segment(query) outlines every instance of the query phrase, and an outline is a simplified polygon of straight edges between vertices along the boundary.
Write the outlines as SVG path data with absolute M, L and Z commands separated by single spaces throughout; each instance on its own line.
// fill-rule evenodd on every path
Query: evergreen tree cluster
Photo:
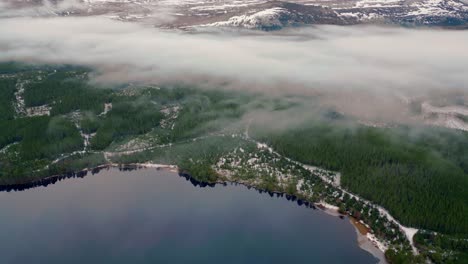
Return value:
M 349 127 L 315 122 L 303 127 L 297 127 L 284 131 L 269 131 L 259 127 L 255 136 L 268 143 L 282 154 L 304 163 L 323 167 L 342 172 L 341 184 L 349 190 L 383 206 L 405 225 L 448 233 L 459 233 L 468 234 L 468 178 L 467 171 L 468 137 L 466 133 L 433 130 L 422 135 L 413 136 L 404 128 L 384 129 L 364 127 Z M 440 138 L 453 142 L 446 144 Z

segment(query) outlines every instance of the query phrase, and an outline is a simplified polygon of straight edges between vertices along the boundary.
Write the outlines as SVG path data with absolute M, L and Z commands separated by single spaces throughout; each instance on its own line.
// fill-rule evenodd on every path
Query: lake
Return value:
M 2 212 L 0 220 L 0 249 L 1 263 L 100 263 L 323 263 L 377 263 L 377 259 L 357 245 L 355 228 L 347 220 L 328 215 L 321 211 L 301 206 L 283 197 L 274 197 L 240 185 L 229 184 L 203 188 L 197 187 L 176 173 L 163 170 L 147 169 L 120 171 L 114 168 L 81 178 L 70 178 L 45 187 L 39 187 L 21 191 L 0 193 L 0 208 Z

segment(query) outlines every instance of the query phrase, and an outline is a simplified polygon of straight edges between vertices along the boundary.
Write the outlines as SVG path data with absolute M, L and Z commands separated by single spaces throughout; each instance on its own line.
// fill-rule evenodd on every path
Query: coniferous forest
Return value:
M 396 126 L 384 128 L 367 127 L 356 123 L 353 119 L 328 111 L 313 115 L 299 124 L 278 128 L 246 116 L 251 110 L 282 114 L 301 105 L 276 98 L 230 91 L 214 91 L 185 86 L 160 87 L 129 84 L 103 86 L 89 82 L 89 69 L 71 66 L 28 66 L 9 63 L 0 65 L 0 183 L 4 185 L 23 183 L 53 175 L 75 172 L 111 162 L 130 163 L 153 161 L 175 164 L 185 172 L 190 173 L 201 181 L 214 182 L 218 176 L 213 167 L 221 156 L 241 146 L 248 152 L 255 150 L 245 138 L 231 138 L 231 134 L 245 134 L 247 125 L 251 138 L 267 144 L 284 156 L 304 164 L 316 166 L 341 173 L 341 185 L 347 190 L 384 207 L 404 225 L 427 230 L 428 233 L 418 233 L 415 242 L 434 263 L 456 263 L 466 258 L 466 254 L 444 255 L 439 252 L 466 252 L 466 243 L 462 243 L 468 236 L 468 132 L 425 126 Z M 391 251 L 388 256 L 396 263 L 403 263 L 409 259 L 406 255 Z M 431 231 L 439 232 L 440 236 L 434 235 Z M 253 175 L 246 172 L 245 178 Z
M 311 164 L 342 172 L 342 184 L 348 189 L 384 206 L 402 222 L 407 225 L 454 234 L 460 233 L 468 234 L 468 181 L 467 152 L 468 154 L 468 133 L 433 129 L 414 137 L 408 135 L 408 129 L 351 128 L 317 123 L 305 127 L 292 129 L 278 134 L 272 133 L 262 133 L 259 137 L 268 142 L 278 151 L 294 159 L 307 164 Z

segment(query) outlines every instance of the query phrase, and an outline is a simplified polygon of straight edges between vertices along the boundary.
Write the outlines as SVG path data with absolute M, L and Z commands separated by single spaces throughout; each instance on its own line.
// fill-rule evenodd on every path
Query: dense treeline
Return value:
M 113 162 L 125 164 L 146 161 L 162 164 L 170 164 L 177 165 L 182 171 L 186 172 L 199 181 L 206 182 L 213 182 L 218 178 L 212 167 L 219 159 L 221 156 L 226 154 L 236 148 L 241 147 L 245 149 L 256 148 L 252 144 L 238 138 L 216 136 L 208 138 L 176 144 L 169 147 L 159 148 L 138 153 L 131 155 L 122 155 L 111 159 Z
M 81 171 L 84 169 L 89 169 L 94 168 L 101 165 L 106 164 L 106 161 L 102 153 L 78 153 L 78 154 L 70 156 L 55 163 L 49 166 L 47 170 L 47 175 L 62 175 L 74 173 Z
M 422 255 L 414 255 L 411 250 L 400 250 L 390 249 L 385 252 L 385 256 L 388 262 L 392 264 L 422 264 L 427 263 Z
M 68 153 L 82 148 L 83 138 L 79 144 L 79 131 L 71 122 L 75 122 L 84 134 L 96 134 L 91 140 L 91 150 L 102 150 L 108 147 L 114 142 L 118 144 L 135 136 L 152 132 L 152 137 L 158 138 L 159 142 L 166 143 L 173 142 L 208 133 L 226 126 L 229 122 L 243 114 L 242 106 L 248 97 L 232 99 L 227 93 L 215 91 L 201 91 L 185 87 L 173 87 L 162 89 L 155 87 L 135 87 L 126 85 L 112 89 L 89 86 L 86 69 L 65 66 L 57 67 L 22 66 L 14 64 L 1 64 L 0 70 L 5 73 L 14 74 L 17 78 L 2 79 L 1 92 L 5 107 L 1 109 L 4 130 L 0 132 L 0 149 L 13 143 L 19 143 L 16 147 L 22 154 L 19 160 L 31 159 L 44 160 L 41 164 L 56 158 L 57 153 Z M 18 87 L 17 80 L 25 90 L 22 95 L 27 107 L 50 105 L 52 117 L 35 117 L 31 118 L 20 115 L 18 119 L 13 120 L 14 116 L 13 104 L 16 100 L 13 95 Z M 41 140 L 48 135 L 39 135 L 46 125 L 59 125 L 51 122 L 60 118 L 68 120 L 67 129 L 63 140 L 54 139 L 56 147 L 48 140 Z M 167 116 L 161 111 L 162 109 L 181 106 L 177 113 L 171 113 L 175 117 Z M 112 103 L 112 110 L 105 114 L 101 114 L 104 109 L 104 103 Z M 163 119 L 177 118 L 177 122 L 167 121 L 165 129 L 160 126 Z M 38 140 L 28 140 L 34 137 Z
M 151 104 L 143 104 L 131 102 L 120 102 L 114 104 L 113 108 L 100 123 L 96 129 L 97 133 L 91 142 L 94 149 L 104 149 L 113 141 L 127 136 L 143 134 L 148 132 L 153 128 L 158 126 L 160 121 L 163 117 L 163 114 L 156 107 Z M 89 126 L 93 126 L 88 124 L 88 129 L 93 130 L 89 128 Z
M 131 85 L 109 88 L 94 87 L 88 83 L 87 70 L 70 67 L 19 67 L 14 64 L 0 64 L 0 73 L 19 73 L 18 76 L 8 76 L 0 80 L 0 149 L 11 145 L 12 150 L 0 155 L 1 177 L 8 175 L 23 175 L 45 167 L 59 155 L 83 149 L 83 140 L 75 124 L 86 134 L 96 133 L 88 150 L 98 151 L 118 146 L 140 135 L 147 136 L 160 144 L 171 143 L 175 144 L 224 130 L 229 131 L 244 132 L 244 126 L 236 127 L 244 114 L 253 109 L 280 112 L 297 106 L 296 100 L 266 99 L 233 92 L 203 90 L 184 87 L 135 87 Z M 406 225 L 416 226 L 449 233 L 468 233 L 468 194 L 468 134 L 441 129 L 425 129 L 417 130 L 405 128 L 384 129 L 342 126 L 344 117 L 334 112 L 326 112 L 326 117 L 336 121 L 325 123 L 315 121 L 304 127 L 295 127 L 282 131 L 268 131 L 268 126 L 255 128 L 255 121 L 251 130 L 251 134 L 269 143 L 284 155 L 305 163 L 343 172 L 342 184 L 351 191 L 382 205 Z M 193 171 L 201 179 L 213 180 L 213 173 L 209 164 L 215 161 L 211 153 L 218 153 L 217 148 L 231 143 L 212 141 L 216 144 L 198 145 L 194 148 L 186 146 L 148 152 L 122 158 L 121 162 L 153 159 L 162 162 L 177 163 L 181 168 Z M 15 85 L 24 79 L 24 98 L 27 106 L 48 105 L 52 107 L 51 116 L 14 118 Z M 112 103 L 112 110 L 103 115 L 104 103 Z M 65 162 L 55 167 L 57 171 L 65 170 L 70 164 Z M 194 163 L 189 157 L 203 158 L 204 163 Z M 174 153 L 172 159 L 163 159 L 169 153 Z M 72 164 L 79 164 L 77 157 Z
M 353 192 L 382 205 L 406 225 L 420 227 L 443 232 L 468 234 L 468 194 L 468 178 L 465 158 L 468 152 L 468 138 L 465 133 L 454 132 L 450 137 L 455 143 L 444 145 L 444 141 L 432 142 L 431 138 L 448 137 L 436 131 L 422 135 L 410 135 L 405 131 L 362 127 L 358 128 L 341 127 L 322 123 L 316 123 L 306 127 L 296 128 L 279 132 L 272 132 L 257 130 L 257 137 L 268 142 L 280 152 L 303 163 L 321 166 L 342 172 L 342 185 Z
M 27 86 L 24 93 L 24 99 L 27 107 L 45 105 L 47 104 L 53 106 L 51 115 L 65 114 L 75 110 L 88 111 L 99 113 L 103 111 L 104 107 L 103 102 L 109 101 L 109 90 L 97 87 L 91 87 L 86 83 L 85 72 L 79 71 L 68 71 L 66 68 L 53 71 L 44 75 L 40 81 L 36 80 L 32 81 Z M 85 76 L 80 78 L 76 76 L 81 74 Z
M 171 141 L 175 141 L 210 133 L 229 126 L 231 122 L 235 122 L 246 112 L 245 105 L 250 100 L 246 97 L 240 96 L 230 96 L 230 93 L 215 91 L 204 91 L 202 92 L 192 89 L 177 88 L 173 90 L 178 96 L 178 102 L 182 107 L 181 111 L 178 115 L 177 121 L 174 126 L 171 132 Z
M 0 149 L 4 149 L 0 155 L 0 182 L 11 182 L 46 176 L 54 171 L 46 170 L 52 161 L 63 155 L 83 149 L 83 140 L 70 113 L 77 110 L 84 111 L 82 125 L 86 126 L 87 132 L 93 129 L 91 120 L 95 121 L 97 114 L 102 112 L 104 108 L 104 103 L 110 100 L 110 89 L 91 87 L 88 83 L 87 74 L 85 70 L 76 67 L 60 66 L 62 67 L 23 66 L 13 63 L 2 63 L 0 67 L 1 76 L 0 81 Z M 19 96 L 25 100 L 26 107 L 48 105 L 52 108 L 50 115 L 29 117 L 22 113 L 15 113 L 14 105 L 19 103 L 20 98 L 15 98 L 15 92 L 20 92 L 19 88 L 25 89 Z
M 197 127 L 202 127 L 211 121 L 218 121 L 221 119 L 232 120 L 241 117 L 245 112 L 245 105 L 251 100 L 249 96 L 236 93 L 231 93 L 224 91 L 203 90 L 180 86 L 156 90 L 151 90 L 151 99 L 163 105 L 180 105 L 181 107 L 174 133 L 176 138 L 187 136 L 185 132 Z M 216 128 L 219 129 L 218 125 Z
M 111 100 L 113 105 L 112 110 L 105 116 L 96 119 L 87 117 L 83 127 L 92 132 L 96 130 L 97 134 L 92 140 L 92 149 L 101 150 L 107 147 L 113 142 L 126 140 L 131 136 L 139 135 L 154 131 L 154 135 L 163 143 L 175 142 L 217 131 L 229 125 L 233 120 L 237 120 L 244 113 L 243 104 L 248 100 L 240 96 L 233 99 L 226 93 L 213 91 L 201 91 L 183 87 L 173 87 L 164 89 L 141 88 L 130 96 L 120 96 L 114 95 Z M 167 120 L 164 129 L 160 126 L 163 119 Z M 168 114 L 161 113 L 163 109 L 168 109 Z M 176 118 L 178 122 L 174 122 L 172 118 Z M 177 110 L 169 110 L 176 107 Z
M 468 137 L 468 133 L 462 131 L 458 131 L 436 128 L 431 128 L 433 129 L 419 131 L 415 134 L 411 135 L 412 139 L 416 141 L 416 145 L 425 146 L 429 149 L 433 149 L 439 154 L 446 159 L 452 161 L 456 166 L 461 168 L 468 175 L 468 154 L 467 147 Z M 411 130 L 406 128 L 403 132 L 409 134 Z
M 420 231 L 415 235 L 414 240 L 419 248 L 423 249 L 423 254 L 429 258 L 432 262 L 437 264 L 448 263 L 468 263 L 468 240 L 466 237 L 452 236 L 441 234 L 429 232 Z
M 30 118 L 23 118 L 10 121 L 0 121 L 0 125 L 3 129 L 0 133 L 0 148 L 16 142 L 20 143 L 19 149 L 21 157 L 25 159 L 44 158 L 53 158 L 60 154 L 76 150 L 82 147 L 83 142 L 79 133 L 75 126 L 67 119 L 60 117 L 32 117 Z
M 0 120 L 8 120 L 13 119 L 15 113 L 14 110 L 14 100 L 15 96 L 14 95 L 16 88 L 16 78 L 0 78 Z
M 62 117 L 39 117 L 23 118 L 5 121 L 0 121 L 0 126 L 2 129 L 0 132 L 0 149 L 9 146 L 9 151 L 5 154 L 0 156 L 0 182 L 7 181 L 12 178 L 25 177 L 29 177 L 33 174 L 35 170 L 43 169 L 52 160 L 64 153 L 69 153 L 83 148 L 83 141 L 76 127 L 68 120 Z
M 13 62 L 3 62 L 1 63 L 0 64 L 0 74 L 15 74 L 19 73 L 23 71 L 27 71 L 31 69 L 33 67 L 21 63 Z

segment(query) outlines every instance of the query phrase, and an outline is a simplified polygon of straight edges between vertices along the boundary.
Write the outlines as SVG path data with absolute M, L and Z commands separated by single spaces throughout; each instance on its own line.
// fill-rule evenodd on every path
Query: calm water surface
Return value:
M 327 215 L 319 210 L 302 207 L 281 197 L 273 197 L 242 186 L 231 185 L 202 188 L 194 186 L 174 173 L 152 169 L 122 172 L 116 169 L 112 169 L 82 178 L 68 179 L 46 187 L 40 187 L 19 192 L 0 192 L 0 263 L 158 263 L 376 263 L 377 259 L 357 246 L 355 229 L 348 221 Z

